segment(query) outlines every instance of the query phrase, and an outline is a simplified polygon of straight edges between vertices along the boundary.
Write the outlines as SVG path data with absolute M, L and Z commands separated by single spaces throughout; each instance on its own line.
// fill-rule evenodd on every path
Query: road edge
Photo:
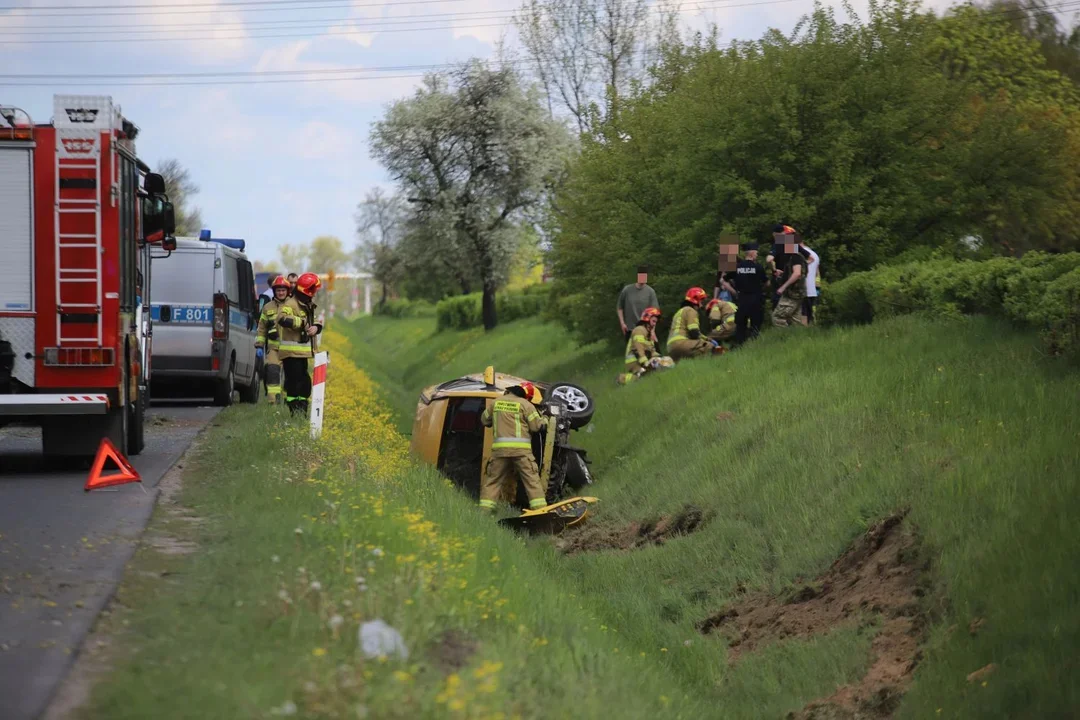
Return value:
M 197 432 L 187 446 L 170 465 L 153 488 L 154 498 L 137 537 L 126 549 L 121 572 L 99 606 L 94 609 L 94 619 L 65 667 L 62 678 L 55 686 L 37 720 L 73 720 L 86 705 L 96 684 L 112 670 L 116 647 L 112 642 L 116 635 L 114 628 L 105 627 L 103 623 L 113 611 L 118 593 L 131 569 L 131 563 L 139 549 L 146 544 L 146 534 L 163 498 L 171 499 L 182 484 L 190 458 L 200 449 L 208 430 L 213 427 L 217 417 L 216 413 Z

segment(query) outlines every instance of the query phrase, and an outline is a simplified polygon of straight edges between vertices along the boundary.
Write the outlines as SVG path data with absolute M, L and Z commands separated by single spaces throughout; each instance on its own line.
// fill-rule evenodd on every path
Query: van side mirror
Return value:
M 144 180 L 144 190 L 151 195 L 163 195 L 167 192 L 163 176 L 157 173 L 146 173 Z
M 170 235 L 165 237 L 162 241 L 162 249 L 169 252 L 176 250 L 177 246 L 177 242 L 175 237 Z

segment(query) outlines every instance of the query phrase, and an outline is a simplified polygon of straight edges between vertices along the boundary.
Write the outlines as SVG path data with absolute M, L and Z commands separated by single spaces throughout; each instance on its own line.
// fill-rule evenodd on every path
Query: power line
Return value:
M 197 36 L 171 37 L 101 37 L 91 32 L 79 35 L 95 35 L 89 39 L 70 38 L 38 39 L 6 39 L 2 42 L 14 44 L 93 44 L 122 42 L 126 43 L 149 42 L 187 42 L 200 41 L 217 42 L 231 40 L 288 38 L 310 38 L 312 33 L 300 33 L 247 34 L 206 37 Z M 432 30 L 466 30 L 479 28 L 502 27 L 508 26 L 509 22 L 485 24 L 449 25 L 420 27 L 426 22 L 453 22 L 452 20 L 446 21 L 411 20 L 407 21 L 381 23 L 370 29 L 350 28 L 332 33 L 338 36 L 366 35 L 376 33 L 416 32 Z M 702 6 L 697 9 L 722 9 L 790 3 L 797 0 L 753 0 L 749 2 Z M 418 26 L 388 29 L 381 29 L 382 25 L 398 25 L 409 24 Z M 18 38 L 19 33 L 6 33 L 0 30 L 0 35 L 13 34 Z M 155 32 L 160 33 L 169 28 L 158 28 Z M 503 18 L 509 21 L 513 19 L 513 15 Z M 501 19 L 496 17 L 480 19 Z
M 348 68 L 328 68 L 301 70 L 250 71 L 215 71 L 180 73 L 131 74 L 0 74 L 0 86 L 23 87 L 44 87 L 47 83 L 30 81 L 62 82 L 75 87 L 99 86 L 104 84 L 122 86 L 151 86 L 217 85 L 333 82 L 365 80 L 419 78 L 427 72 L 453 69 L 458 63 L 427 64 Z M 1010 15 L 1033 13 L 1054 14 L 1049 9 L 1025 11 L 1022 7 L 984 12 L 982 18 L 986 21 Z M 399 32 L 442 29 L 469 29 L 473 27 L 500 27 L 501 23 L 496 25 L 450 26 L 443 28 L 426 28 L 383 30 L 378 32 Z M 755 2 L 720 5 L 717 9 L 747 6 L 775 4 L 794 0 L 759 0 Z M 1080 0 L 1069 0 L 1062 3 L 1046 6 L 1062 8 L 1080 5 Z M 506 64 L 522 66 L 535 64 L 532 60 L 506 62 Z M 694 9 L 709 9 L 714 6 L 699 6 Z M 339 34 L 368 34 L 361 31 Z M 386 75 L 371 74 L 393 72 L 400 74 Z M 410 73 L 406 71 L 423 71 Z
M 453 2 L 462 2 L 466 0 L 398 0 L 394 2 L 379 2 L 354 4 L 348 0 L 304 0 L 308 1 L 335 4 L 311 5 L 292 7 L 253 7 L 241 10 L 227 5 L 208 3 L 208 9 L 192 8 L 188 6 L 132 5 L 131 9 L 112 12 L 91 11 L 87 12 L 64 11 L 63 17 L 117 17 L 146 16 L 211 15 L 233 12 L 241 12 L 245 13 L 307 11 L 319 9 L 333 9 L 338 10 L 350 7 L 388 7 L 410 5 L 420 5 Z M 0 8 L 0 11 L 31 11 L 41 8 L 33 7 Z M 160 11 L 164 7 L 183 7 L 192 9 Z M 31 15 L 22 14 L 9 17 L 30 17 Z M 41 17 L 61 17 L 57 15 L 42 15 Z M 73 6 L 77 9 L 88 6 Z M 253 4 L 261 4 L 253 0 Z
M 518 10 L 480 10 L 418 15 L 414 14 L 401 16 L 326 18 L 301 18 L 270 20 L 259 20 L 241 23 L 187 23 L 167 26 L 168 31 L 196 31 L 201 28 L 211 27 L 220 30 L 239 31 L 249 29 L 268 31 L 282 29 L 318 29 L 329 23 L 370 23 L 374 25 L 435 22 L 438 17 L 447 22 L 468 18 L 485 19 L 512 19 L 518 14 Z M 52 25 L 41 25 L 23 26 L 10 30 L 0 29 L 0 35 L 26 36 L 79 35 L 94 35 L 99 32 L 109 30 L 111 35 L 128 36 L 132 34 L 153 32 L 160 33 L 163 29 L 162 25 L 133 26 L 129 24 L 121 25 L 95 25 L 77 24 L 60 26 Z M 679 10 L 721 9 L 729 4 L 731 0 L 702 0 L 698 3 Z M 285 25 L 287 28 L 253 28 L 255 24 Z
M 205 7 L 212 8 L 253 7 L 295 5 L 299 6 L 288 9 L 299 10 L 318 2 L 343 2 L 351 5 L 350 0 L 223 0 L 219 2 L 210 2 L 175 4 L 156 4 L 149 6 L 155 9 L 176 8 L 183 9 Z M 47 6 L 43 5 L 25 6 L 0 6 L 0 11 L 24 11 L 32 13 L 42 11 L 101 10 L 124 10 L 146 8 L 146 3 L 134 4 L 86 5 L 61 5 Z M 375 6 L 387 6 L 421 4 L 431 0 L 389 0 L 385 2 L 368 4 Z
M 225 23 L 213 22 L 170 24 L 168 29 L 193 29 L 209 27 L 226 30 L 231 25 L 240 29 L 257 25 L 292 25 L 317 22 L 326 23 L 348 22 L 358 20 L 371 20 L 471 16 L 512 11 L 482 10 L 432 14 L 372 17 L 360 17 L 354 16 L 326 18 L 299 18 L 268 20 L 255 20 L 239 23 Z M 35 25 L 22 25 L 10 31 L 0 31 L 3 34 L 38 34 L 36 33 L 25 33 L 21 31 L 45 29 L 51 32 L 59 30 L 74 29 L 82 31 L 92 31 L 117 30 L 126 32 L 137 31 L 140 27 L 158 31 L 163 27 L 159 24 L 135 26 L 128 23 L 121 25 L 90 25 L 82 24 L 62 25 L 47 24 Z

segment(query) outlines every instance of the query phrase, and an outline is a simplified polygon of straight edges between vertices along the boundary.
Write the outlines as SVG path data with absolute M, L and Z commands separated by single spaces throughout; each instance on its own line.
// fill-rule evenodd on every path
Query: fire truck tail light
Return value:
M 227 296 L 221 293 L 214 294 L 213 307 L 213 338 L 216 340 L 224 339 L 227 335 L 228 325 L 228 305 Z
M 102 367 L 114 365 L 114 348 L 46 348 L 44 352 L 44 365 L 52 367 Z

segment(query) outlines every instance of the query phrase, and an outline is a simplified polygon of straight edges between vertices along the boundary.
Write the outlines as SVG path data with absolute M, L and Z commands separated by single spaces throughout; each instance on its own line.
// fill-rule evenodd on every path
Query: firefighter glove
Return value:
M 289 328 L 294 328 L 297 318 L 286 315 L 288 316 L 281 317 L 278 321 L 281 326 Z
M 270 341 L 277 341 L 279 338 L 279 332 L 276 327 L 271 327 L 267 332 L 267 336 Z
M 264 356 L 264 351 L 262 347 L 258 347 L 256 350 L 256 355 L 257 359 L 262 360 Z

